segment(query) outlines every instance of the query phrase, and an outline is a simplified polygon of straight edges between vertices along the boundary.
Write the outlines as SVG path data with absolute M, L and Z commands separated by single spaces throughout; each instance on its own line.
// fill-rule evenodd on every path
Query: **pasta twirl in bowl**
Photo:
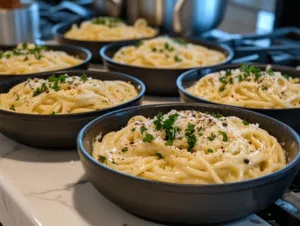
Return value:
M 124 40 L 135 40 L 154 37 L 158 34 L 158 30 L 148 26 L 147 21 L 143 19 L 139 19 L 132 25 L 127 25 L 125 22 L 118 18 L 108 17 L 96 17 L 91 20 L 87 21 L 81 21 L 76 24 L 64 24 L 58 25 L 53 28 L 53 32 L 56 38 L 59 43 L 74 44 L 85 47 L 91 51 L 93 55 L 93 62 L 102 61 L 99 55 L 99 51 L 101 47 L 107 44 Z
M 199 224 L 204 223 L 218 223 L 235 219 L 259 211 L 277 200 L 292 181 L 297 171 L 300 156 L 299 151 L 299 138 L 297 133 L 287 126 L 269 117 L 241 109 L 214 105 L 194 104 L 169 104 L 137 107 L 111 113 L 98 118 L 82 129 L 77 138 L 78 149 L 84 169 L 89 179 L 96 188 L 106 197 L 131 213 L 153 220 L 171 223 Z M 232 208 L 226 208 L 229 204 Z M 115 123 L 111 124 L 112 119 Z
M 226 46 L 209 43 L 203 41 L 197 40 L 192 41 L 175 38 L 172 38 L 165 36 L 155 38 L 142 41 L 132 41 L 107 45 L 101 49 L 100 53 L 104 61 L 104 65 L 110 70 L 129 73 L 134 76 L 142 80 L 146 84 L 148 94 L 161 95 L 177 95 L 176 78 L 182 73 L 192 68 L 200 68 L 202 69 L 229 62 L 233 56 L 233 52 Z
M 202 102 L 229 105 L 240 107 L 262 113 L 275 118 L 289 125 L 298 132 L 300 131 L 300 122 L 297 120 L 300 115 L 300 73 L 293 68 L 281 66 L 256 64 L 254 65 L 249 64 L 241 65 L 234 64 L 221 66 L 203 71 L 196 70 L 187 72 L 179 77 L 177 81 L 177 85 L 180 91 L 181 100 L 185 102 Z
M 28 78 L 19 77 L 0 84 L 0 132 L 7 136 L 20 142 L 32 146 L 52 148 L 65 148 L 74 146 L 77 134 L 84 125 L 98 116 L 114 110 L 126 107 L 140 105 L 145 89 L 143 83 L 138 80 L 124 74 L 105 72 L 75 71 L 66 72 L 46 73 L 37 77 L 33 76 Z
M 0 46 L 0 80 L 11 79 L 9 78 L 20 76 L 27 76 L 34 75 L 45 72 L 52 72 L 64 69 L 64 70 L 75 69 L 86 69 L 91 58 L 91 53 L 86 49 L 74 46 L 69 46 L 43 45 L 39 45 L 28 43 L 22 43 L 17 46 Z

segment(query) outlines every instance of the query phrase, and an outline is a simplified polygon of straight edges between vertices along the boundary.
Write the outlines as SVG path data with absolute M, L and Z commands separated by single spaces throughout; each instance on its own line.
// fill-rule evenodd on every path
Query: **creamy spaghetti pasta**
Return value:
M 245 65 L 238 69 L 223 71 L 216 73 L 209 74 L 198 81 L 192 86 L 185 90 L 195 96 L 215 102 L 225 104 L 253 108 L 264 108 L 268 109 L 283 108 L 300 108 L 300 79 L 290 77 L 279 72 L 272 71 L 270 68 L 263 71 L 256 67 Z
M 258 124 L 251 124 L 236 117 L 225 117 L 220 114 L 211 114 L 188 110 L 184 111 L 173 110 L 164 115 L 160 114 L 153 118 L 146 118 L 142 116 L 137 116 L 130 119 L 127 126 L 118 131 L 108 133 L 102 139 L 101 134 L 95 139 L 93 150 L 93 157 L 100 162 L 111 168 L 131 175 L 165 182 L 189 184 L 209 184 L 241 181 L 259 177 L 281 169 L 286 165 L 285 152 L 277 140 L 266 131 L 260 128 Z
M 70 55 L 65 52 L 61 51 L 48 50 L 45 46 L 40 46 L 33 44 L 23 43 L 18 45 L 15 49 L 8 51 L 0 51 L 0 74 L 12 75 L 19 74 L 25 74 L 41 72 L 58 70 L 68 68 L 80 64 L 82 60 Z
M 158 68 L 189 68 L 203 66 L 215 65 L 220 63 L 224 61 L 226 57 L 223 53 L 215 50 L 209 49 L 203 46 L 189 43 L 187 43 L 183 40 L 179 39 L 173 39 L 166 36 L 163 36 L 139 42 L 137 46 L 126 46 L 122 48 L 114 55 L 113 59 L 118 62 L 125 64 L 143 67 Z
M 126 82 L 117 80 L 113 81 L 103 81 L 91 78 L 84 74 L 81 77 L 77 76 L 68 76 L 67 73 L 56 77 L 53 75 L 47 79 L 40 79 L 36 78 L 28 80 L 15 86 L 7 93 L 0 94 L 0 109 L 14 111 L 19 113 L 36 114 L 65 114 L 80 113 L 104 109 L 129 101 L 138 95 L 138 93 L 134 86 Z
M 155 36 L 157 34 L 157 30 L 148 26 L 146 20 L 142 19 L 137 20 L 133 26 L 126 25 L 123 21 L 117 18 L 103 17 L 99 17 L 89 21 L 85 21 L 79 25 L 81 26 L 73 25 L 71 29 L 65 33 L 64 37 L 71 39 L 81 40 L 88 41 L 117 41 L 124 40 L 137 39 L 151 37 Z

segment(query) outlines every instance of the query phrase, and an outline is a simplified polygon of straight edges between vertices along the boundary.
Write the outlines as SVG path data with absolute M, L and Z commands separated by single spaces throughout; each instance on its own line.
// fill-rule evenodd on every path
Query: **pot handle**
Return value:
M 185 0 L 178 0 L 174 7 L 173 20 L 173 28 L 176 33 L 181 33 L 183 29 L 182 26 L 180 18 L 181 12 L 185 3 L 188 1 Z
M 114 6 L 119 7 L 121 6 L 120 2 L 121 4 L 120 0 L 110 0 L 110 1 Z
M 112 3 L 114 10 L 113 8 L 113 12 L 114 12 L 118 13 L 113 16 L 119 17 L 120 16 L 121 6 L 121 1 L 123 0 L 108 0 Z

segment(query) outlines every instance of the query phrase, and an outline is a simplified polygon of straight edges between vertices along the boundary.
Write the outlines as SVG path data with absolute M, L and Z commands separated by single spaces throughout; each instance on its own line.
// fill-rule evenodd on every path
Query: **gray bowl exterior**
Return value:
M 84 48 L 75 46 L 67 45 L 42 45 L 44 46 L 51 50 L 62 51 L 63 51 L 73 56 L 76 56 L 84 61 L 79 64 L 68 68 L 62 69 L 60 69 L 48 72 L 32 73 L 28 74 L 12 75 L 6 75 L 0 74 L 0 81 L 3 80 L 7 80 L 18 77 L 32 76 L 35 75 L 35 76 L 40 75 L 46 73 L 50 73 L 65 70 L 63 71 L 72 70 L 87 69 L 92 56 L 91 55 L 90 51 Z M 16 48 L 16 45 L 6 46 L 0 45 L 0 50 L 5 51 L 7 51 Z
M 125 210 L 131 213 L 150 220 L 168 223 L 189 224 L 219 223 L 239 218 L 262 210 L 270 205 L 280 197 L 292 182 L 299 166 L 299 136 L 292 129 L 280 122 L 265 116 L 252 112 L 240 109 L 223 106 L 200 104 L 170 104 L 168 105 L 144 106 L 127 109 L 111 113 L 101 117 L 95 120 L 82 129 L 77 139 L 77 145 L 83 167 L 88 178 L 98 191 L 110 200 Z M 152 117 L 158 114 L 159 112 L 166 113 L 173 109 L 180 110 L 193 110 L 213 112 L 218 112 L 228 116 L 233 115 L 241 118 L 253 123 L 259 123 L 261 127 L 265 129 L 278 138 L 278 142 L 285 142 L 285 148 L 291 161 L 289 165 L 283 169 L 274 173 L 255 179 L 242 182 L 219 185 L 186 185 L 166 183 L 151 181 L 117 172 L 99 163 L 90 156 L 94 139 L 101 131 L 103 135 L 109 132 L 118 130 L 126 125 L 126 122 L 132 117 L 136 115 L 142 115 L 148 117 Z M 114 124 L 109 123 L 114 120 Z
M 79 76 L 85 73 L 90 77 L 102 80 L 115 80 L 130 81 L 133 85 L 139 89 L 139 95 L 134 99 L 123 104 L 101 110 L 91 112 L 75 114 L 57 115 L 44 115 L 22 114 L 4 110 L 0 110 L 0 132 L 6 136 L 21 143 L 31 146 L 45 148 L 70 148 L 76 146 L 76 138 L 81 128 L 94 119 L 106 113 L 123 108 L 140 105 L 145 91 L 143 83 L 132 77 L 122 74 L 111 72 L 81 71 L 62 71 L 64 72 L 48 73 L 38 76 L 40 78 L 47 78 L 53 74 L 56 75 L 67 73 L 71 75 Z M 26 80 L 27 78 L 20 77 L 8 81 L 0 82 L 0 93 L 5 93 L 9 91 L 11 87 Z
M 180 76 L 177 81 L 177 86 L 179 90 L 180 96 L 181 101 L 185 103 L 206 103 L 222 105 L 217 103 L 213 102 L 197 97 L 193 96 L 193 95 L 186 92 L 185 89 L 191 86 L 197 81 L 206 75 L 210 73 L 217 72 L 222 70 L 233 69 L 239 68 L 242 65 L 238 64 L 231 64 L 227 65 L 222 65 L 211 69 L 201 70 L 192 70 L 185 73 Z M 239 107 L 241 108 L 257 112 L 269 116 L 285 123 L 291 127 L 299 133 L 300 133 L 300 108 L 282 109 L 265 109 L 251 108 Z M 300 78 L 300 71 L 293 69 L 295 68 L 289 67 L 276 65 L 272 65 L 272 69 L 275 71 L 279 71 L 285 74 L 289 75 L 293 77 Z M 265 69 L 267 65 L 263 64 L 251 64 L 261 69 Z
M 111 71 L 115 71 L 129 74 L 143 81 L 146 86 L 146 90 L 147 94 L 153 95 L 174 96 L 178 96 L 178 90 L 176 86 L 176 81 L 179 75 L 186 71 L 191 69 L 166 69 L 146 68 L 123 64 L 117 62 L 112 59 L 115 53 L 121 48 L 125 46 L 131 45 L 135 45 L 138 41 L 123 41 L 125 42 L 116 43 L 105 46 L 100 50 L 100 54 L 103 60 L 104 65 L 107 69 Z M 223 53 L 227 56 L 226 60 L 221 63 L 222 64 L 228 63 L 233 57 L 233 51 L 228 47 L 223 45 L 219 45 L 198 40 L 196 41 L 194 40 L 189 42 L 193 43 L 198 44 L 206 47 L 212 49 L 219 51 Z M 206 68 L 214 67 L 213 65 L 208 67 L 199 67 L 199 71 Z

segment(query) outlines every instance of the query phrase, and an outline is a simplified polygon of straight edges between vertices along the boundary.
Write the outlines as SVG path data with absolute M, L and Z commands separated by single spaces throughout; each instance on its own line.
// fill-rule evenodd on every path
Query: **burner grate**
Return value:
M 232 35 L 228 34 L 224 35 L 224 32 L 219 32 L 213 31 L 203 34 L 202 39 L 208 40 L 228 45 L 234 50 L 235 56 L 232 62 L 234 63 L 249 62 L 253 62 L 271 64 L 287 65 L 288 66 L 296 67 L 300 65 L 300 28 L 288 27 L 290 28 L 285 28 L 279 29 L 271 33 L 262 35 L 249 34 L 247 35 Z

